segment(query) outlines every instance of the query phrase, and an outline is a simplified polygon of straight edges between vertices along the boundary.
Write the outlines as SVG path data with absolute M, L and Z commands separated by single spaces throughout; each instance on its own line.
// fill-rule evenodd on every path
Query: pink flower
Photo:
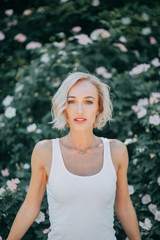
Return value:
M 129 73 L 130 75 L 134 75 L 139 74 L 143 72 L 146 72 L 150 67 L 150 65 L 148 64 L 143 63 L 145 64 L 140 64 L 133 68 Z
M 158 92 L 153 92 L 151 95 L 157 98 L 160 98 L 160 93 Z
M 102 28 L 103 29 L 97 29 L 93 31 L 90 35 L 90 38 L 93 40 L 97 40 L 101 37 L 102 38 L 109 38 L 111 36 L 109 32 L 106 30 Z
M 121 43 L 114 43 L 113 45 L 117 47 L 123 52 L 127 52 L 128 51 L 126 47 Z
M 157 210 L 157 205 L 151 203 L 151 204 L 148 205 L 148 207 L 151 213 L 152 211 L 153 215 Z
M 131 109 L 135 112 L 138 112 L 139 111 L 139 107 L 136 105 L 132 105 Z
M 28 43 L 26 46 L 27 51 L 29 49 L 31 49 L 39 48 L 43 45 L 41 43 L 32 41 L 33 42 Z
M 51 230 L 51 228 L 47 228 L 49 229 L 44 229 L 43 232 L 45 234 L 49 233 Z
M 107 72 L 107 70 L 102 66 L 97 68 L 96 69 L 96 73 L 103 76 L 105 78 L 111 78 L 112 76 L 112 74 Z
M 86 45 L 89 43 L 92 43 L 91 39 L 87 36 L 89 35 L 83 34 L 79 34 L 81 35 L 76 35 L 73 37 L 77 39 L 79 44 Z
M 13 184 L 17 184 L 21 182 L 20 181 L 18 178 L 13 179 L 11 180 Z
M 7 25 L 9 27 L 17 25 L 18 21 L 17 19 L 13 20 L 12 22 L 8 22 Z
M 160 116 L 157 114 L 150 116 L 149 119 L 149 123 L 157 126 L 158 125 L 160 124 Z
M 2 237 L 0 235 L 0 240 L 2 240 Z
M 27 38 L 24 34 L 21 33 L 17 34 L 14 38 L 14 40 L 17 40 L 19 42 L 25 42 Z
M 81 31 L 81 27 L 80 26 L 76 26 L 72 28 L 73 33 L 74 32 L 78 32 Z
M 150 104 L 157 103 L 159 102 L 159 99 L 154 96 L 150 96 L 149 100 Z
M 41 211 L 40 211 L 38 216 L 35 221 L 39 224 L 40 222 L 44 222 L 45 220 L 45 214 Z
M 4 177 L 9 176 L 9 171 L 7 167 L 6 169 L 2 170 L 1 171 L 2 176 Z
M 137 117 L 138 119 L 143 117 L 147 114 L 147 110 L 145 108 L 141 107 L 137 114 Z
M 13 15 L 13 9 L 9 9 L 5 11 L 5 14 L 9 16 Z
M 139 99 L 137 105 L 139 107 L 143 106 L 148 105 L 148 98 L 142 98 L 144 99 Z
M 8 180 L 7 183 L 8 187 L 6 188 L 10 190 L 13 192 L 17 190 L 17 184 L 13 183 L 12 181 Z
M 157 42 L 155 38 L 154 37 L 150 37 L 150 44 L 156 44 Z
M 0 41 L 4 40 L 5 39 L 5 35 L 1 30 L 0 32 Z
M 23 12 L 23 15 L 27 16 L 31 14 L 33 12 L 31 10 L 27 9 Z
M 141 199 L 143 204 L 149 204 L 147 203 L 151 202 L 151 198 L 149 194 L 145 194 L 142 198 L 143 199 Z

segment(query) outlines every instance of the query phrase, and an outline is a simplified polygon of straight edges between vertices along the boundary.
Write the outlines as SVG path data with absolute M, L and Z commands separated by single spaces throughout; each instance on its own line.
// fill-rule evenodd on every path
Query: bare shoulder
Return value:
M 109 139 L 110 143 L 111 150 L 112 156 L 113 161 L 114 161 L 117 166 L 117 168 L 118 168 L 123 165 L 126 165 L 127 168 L 128 164 L 128 151 L 126 145 L 121 141 L 117 139 Z
M 35 145 L 32 153 L 34 163 L 35 162 L 37 162 L 45 167 L 48 161 L 50 161 L 51 154 L 52 150 L 52 140 L 48 139 L 44 139 L 46 140 L 42 140 L 36 143 Z

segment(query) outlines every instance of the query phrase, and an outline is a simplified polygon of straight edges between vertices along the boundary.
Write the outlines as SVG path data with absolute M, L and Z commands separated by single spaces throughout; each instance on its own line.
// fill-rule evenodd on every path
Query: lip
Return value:
M 75 118 L 74 121 L 78 124 L 82 124 L 88 119 L 82 118 Z M 76 121 L 76 119 L 83 119 L 85 121 Z
M 85 118 L 78 117 L 73 120 L 79 119 L 88 120 Z

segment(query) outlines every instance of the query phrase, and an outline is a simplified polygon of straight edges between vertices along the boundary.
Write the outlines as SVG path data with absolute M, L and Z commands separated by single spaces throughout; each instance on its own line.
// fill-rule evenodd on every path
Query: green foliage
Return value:
M 106 124 L 102 131 L 94 129 L 96 135 L 111 138 L 116 138 L 122 141 L 127 145 L 129 156 L 128 183 L 135 190 L 131 193 L 131 199 L 135 208 L 140 226 L 142 240 L 156 240 L 160 238 L 159 224 L 160 218 L 148 208 L 149 204 L 155 204 L 158 214 L 160 210 L 160 201 L 158 197 L 160 181 L 160 167 L 159 163 L 160 155 L 159 149 L 160 145 L 160 107 L 159 76 L 160 72 L 159 53 L 159 44 L 160 40 L 159 29 L 160 20 L 159 16 L 160 6 L 156 0 L 152 4 L 141 1 L 120 3 L 101 1 L 99 5 L 93 6 L 92 1 L 55 1 L 51 3 L 47 1 L 41 1 L 41 5 L 36 1 L 28 5 L 24 2 L 19 9 L 18 0 L 12 6 L 10 1 L 4 1 L 4 8 L 1 8 L 1 18 L 2 26 L 1 30 L 6 37 L 0 41 L 1 50 L 0 57 L 2 62 L 0 71 L 1 91 L 0 98 L 2 102 L 0 109 L 0 129 L 1 159 L 0 166 L 1 170 L 8 169 L 9 174 L 1 172 L 0 179 L 0 221 L 2 238 L 6 237 L 17 212 L 24 201 L 31 173 L 30 160 L 34 145 L 40 140 L 60 137 L 66 134 L 68 130 L 59 132 L 47 123 L 51 121 L 51 99 L 66 76 L 70 72 L 79 70 L 96 74 L 103 81 L 109 85 L 114 109 L 113 117 L 116 121 L 110 125 Z M 49 227 L 47 199 L 45 194 L 41 208 L 46 220 L 39 223 L 34 222 L 29 230 L 22 239 L 47 239 L 47 235 L 42 232 Z M 118 219 L 115 216 L 115 224 L 116 236 L 118 240 L 125 239 L 126 235 Z M 8 185 L 7 181 L 16 178 L 20 180 L 15 190 L 7 189 Z M 34 49 L 27 49 L 26 46 L 33 41 L 43 44 Z M 22 33 L 26 36 L 26 40 L 22 36 L 23 41 L 13 39 L 18 33 Z M 105 29 L 108 33 L 102 30 L 102 35 L 93 35 L 93 31 L 99 29 Z M 14 13 L 10 16 L 6 15 L 5 10 L 13 7 Z M 142 223 L 148 218 L 151 223 L 147 230 Z M 81 30 L 77 33 L 72 29 L 76 26 L 81 26 Z M 80 40 L 75 38 L 81 34 L 87 34 Z M 27 8 L 31 10 L 28 15 L 24 12 Z M 158 115 L 156 120 L 151 120 L 154 115 Z M 151 200 L 144 202 L 145 197 Z M 1 33 L 0 38 L 4 38 Z

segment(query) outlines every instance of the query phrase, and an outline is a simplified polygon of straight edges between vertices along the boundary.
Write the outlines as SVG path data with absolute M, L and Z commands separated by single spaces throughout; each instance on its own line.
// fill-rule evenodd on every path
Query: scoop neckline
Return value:
M 99 176 L 103 172 L 105 163 L 105 142 L 103 137 L 99 137 L 102 139 L 103 145 L 103 162 L 101 170 L 97 173 L 92 175 L 84 176 L 78 175 L 73 173 L 68 170 L 64 162 L 64 160 L 62 154 L 60 143 L 60 138 L 57 138 L 58 146 L 60 154 L 60 158 L 64 169 L 66 173 L 74 177 L 82 178 L 84 179 L 91 178 Z

